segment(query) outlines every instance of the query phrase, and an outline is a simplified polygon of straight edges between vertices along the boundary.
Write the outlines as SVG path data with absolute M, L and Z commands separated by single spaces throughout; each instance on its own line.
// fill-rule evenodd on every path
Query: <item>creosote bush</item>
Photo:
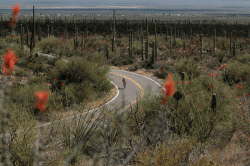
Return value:
M 202 70 L 198 69 L 198 64 L 192 59 L 188 59 L 184 58 L 186 59 L 180 60 L 181 61 L 177 63 L 176 62 L 175 67 L 179 74 L 181 74 L 183 72 L 187 73 L 188 77 L 189 80 L 197 77 L 201 74 L 201 71 Z
M 239 78 L 242 78 L 242 81 L 246 81 L 249 80 L 250 74 L 250 63 L 245 63 L 243 64 L 237 61 L 233 61 L 235 62 L 229 62 L 227 63 L 227 67 L 223 69 L 223 74 L 222 74 L 224 82 L 226 82 L 231 86 L 240 82 Z M 225 69 L 225 73 L 224 71 Z
M 49 81 L 52 85 L 52 91 L 58 93 L 62 95 L 63 105 L 65 106 L 69 103 L 73 102 L 79 104 L 85 99 L 91 98 L 95 93 L 100 92 L 109 92 L 112 87 L 111 83 L 106 79 L 102 80 L 105 76 L 109 69 L 106 67 L 100 67 L 95 63 L 90 63 L 83 58 L 76 57 L 71 59 L 71 60 L 68 64 L 62 60 L 57 61 L 54 68 L 48 74 L 47 72 L 47 77 Z

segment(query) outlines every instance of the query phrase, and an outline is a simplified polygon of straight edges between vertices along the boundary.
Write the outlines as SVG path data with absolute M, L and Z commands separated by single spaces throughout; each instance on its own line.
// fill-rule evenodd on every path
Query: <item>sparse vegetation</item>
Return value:
M 199 49 L 200 41 L 199 35 L 195 34 L 193 38 L 185 41 L 186 48 L 184 53 L 183 41 L 180 37 L 176 37 L 176 44 L 170 53 L 169 38 L 166 42 L 166 34 L 157 36 L 158 46 L 157 59 L 152 58 L 152 46 L 155 36 L 149 36 L 149 58 L 142 60 L 140 37 L 133 42 L 133 50 L 132 59 L 128 55 L 128 37 L 117 38 L 112 53 L 110 37 L 99 35 L 84 35 L 84 45 L 75 47 L 73 38 L 69 36 L 66 38 L 50 36 L 36 43 L 35 49 L 30 53 L 26 46 L 20 46 L 20 37 L 14 37 L 13 48 L 19 58 L 16 64 L 18 68 L 15 72 L 13 82 L 9 92 L 9 99 L 5 101 L 8 105 L 7 114 L 10 138 L 9 151 L 12 165 L 33 165 L 36 159 L 34 142 L 37 138 L 37 124 L 49 123 L 40 136 L 44 146 L 40 152 L 45 165 L 62 165 L 66 162 L 70 165 L 113 165 L 117 164 L 130 165 L 231 165 L 249 164 L 248 158 L 250 146 L 249 142 L 250 136 L 249 125 L 250 62 L 248 46 L 244 39 L 237 40 L 237 53 L 234 57 L 229 51 L 228 39 L 217 36 L 215 52 L 204 52 L 201 60 Z M 124 68 L 130 71 L 148 71 L 165 82 L 169 73 L 172 73 L 175 89 L 174 96 L 163 99 L 163 95 L 154 96 L 151 92 L 150 86 L 146 88 L 143 98 L 139 98 L 139 102 L 123 110 L 118 106 L 111 110 L 104 108 L 83 114 L 87 102 L 94 102 L 102 98 L 104 103 L 106 95 L 114 88 L 107 78 L 109 68 L 106 64 Z M 50 91 L 46 111 L 41 112 L 34 107 L 35 99 L 33 94 L 37 91 Z M 203 50 L 213 50 L 213 38 L 203 37 Z M 8 48 L 9 37 L 0 39 L 0 54 L 5 53 Z M 51 54 L 52 58 L 36 54 L 37 51 L 44 54 Z M 28 79 L 27 83 L 19 83 L 18 79 Z M 0 148 L 3 151 L 4 145 L 1 141 Z M 109 52 L 108 61 L 106 55 L 107 48 Z M 77 39 L 81 43 L 81 37 Z M 66 118 L 67 120 L 59 121 Z

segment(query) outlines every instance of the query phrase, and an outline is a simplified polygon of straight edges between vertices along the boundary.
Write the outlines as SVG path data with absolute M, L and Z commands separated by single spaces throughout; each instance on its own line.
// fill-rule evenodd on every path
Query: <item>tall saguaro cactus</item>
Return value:
M 49 25 L 47 25 L 47 26 L 48 38 L 49 36 Z
M 149 51 L 148 46 L 149 46 L 148 35 L 148 22 L 146 17 L 146 47 L 145 45 L 146 53 L 146 59 L 148 59 L 148 55 Z
M 235 56 L 236 52 L 236 44 L 234 39 L 233 50 L 233 56 Z
M 34 4 L 33 6 L 33 28 L 32 33 L 33 45 L 32 50 L 35 46 L 35 17 Z
M 155 51 L 155 59 L 157 59 L 157 26 L 155 22 L 155 49 L 154 47 Z
M 141 50 L 142 56 L 142 60 L 144 60 L 144 53 L 143 46 L 144 42 L 143 44 L 144 40 L 143 33 L 143 29 L 141 27 Z
M 202 49 L 203 46 L 202 43 L 202 39 L 203 33 L 202 35 L 202 31 L 201 29 L 200 36 L 200 58 L 203 59 L 202 56 L 203 47 Z
M 65 37 L 67 40 L 67 21 L 65 16 Z
M 232 46 L 231 47 L 232 41 L 232 33 L 230 33 L 230 41 L 229 45 L 230 49 L 230 56 L 232 52 L 231 50 Z
M 216 29 L 214 29 L 214 52 L 216 49 Z
M 21 31 L 20 35 L 21 43 L 21 47 L 23 44 L 23 28 L 21 23 Z
M 132 58 L 133 52 L 133 30 L 131 28 L 130 35 L 130 49 L 131 53 L 130 54 Z
M 115 37 L 115 10 L 113 10 L 113 33 L 112 46 L 112 53 L 114 51 L 114 47 Z
M 171 55 L 172 53 L 172 27 L 169 28 L 171 29 L 170 36 L 170 43 Z

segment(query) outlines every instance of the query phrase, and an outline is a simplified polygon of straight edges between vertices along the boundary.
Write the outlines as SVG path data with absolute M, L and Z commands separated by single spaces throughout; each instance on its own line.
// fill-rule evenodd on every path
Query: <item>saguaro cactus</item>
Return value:
M 129 34 L 129 57 L 132 57 L 131 53 L 132 55 L 131 50 L 131 34 Z
M 170 43 L 171 55 L 172 53 L 172 27 L 170 27 L 171 31 L 170 36 Z
M 33 28 L 32 32 L 33 44 L 33 49 L 35 46 L 35 16 L 34 12 L 35 14 L 34 8 L 34 4 L 33 7 Z
M 232 46 L 231 47 L 232 41 L 232 33 L 230 33 L 230 41 L 229 45 L 230 49 L 230 56 L 232 52 L 231 50 Z
M 202 35 L 203 35 L 201 30 L 200 35 L 200 57 L 202 60 L 202 50 L 203 52 L 202 46 L 203 48 L 202 41 Z
M 26 43 L 27 41 L 26 45 L 29 46 L 28 39 L 29 41 L 29 33 L 28 24 L 27 26 L 27 36 L 26 40 L 27 38 Z
M 214 52 L 216 49 L 216 29 L 214 29 Z
M 236 45 L 234 40 L 233 49 L 233 56 L 235 56 L 236 50 Z
M 49 36 L 49 25 L 47 25 L 47 26 L 48 38 Z
M 23 28 L 21 23 L 21 32 L 20 36 L 21 40 L 21 47 L 23 43 Z
M 133 54 L 133 30 L 131 28 L 130 35 L 130 44 L 131 50 L 130 48 L 131 54 L 131 58 Z
M 67 40 L 67 21 L 65 16 L 65 37 Z
M 113 33 L 112 46 L 112 53 L 114 51 L 114 47 L 115 37 L 115 10 L 113 10 Z
M 142 60 L 144 60 L 144 53 L 143 46 L 144 42 L 143 44 L 144 40 L 143 33 L 143 29 L 141 27 L 141 50 L 142 56 Z
M 154 47 L 155 51 L 155 59 L 157 59 L 157 52 L 158 54 L 157 49 L 157 26 L 155 22 L 155 49 Z
M 145 46 L 146 50 L 146 59 L 148 59 L 148 52 L 149 54 L 148 50 L 149 52 L 148 45 L 149 47 L 148 34 L 148 22 L 146 17 L 146 48 Z

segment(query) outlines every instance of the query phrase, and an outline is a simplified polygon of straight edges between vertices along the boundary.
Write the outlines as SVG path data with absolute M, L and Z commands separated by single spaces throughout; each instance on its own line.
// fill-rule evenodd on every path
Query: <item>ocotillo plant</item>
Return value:
M 11 48 L 13 45 L 13 37 L 15 33 L 14 30 L 16 21 L 17 21 L 18 14 L 20 11 L 20 7 L 18 2 L 16 6 L 13 5 L 12 8 L 13 10 L 11 18 L 9 22 L 9 25 L 11 28 L 10 42 L 8 52 L 3 55 L 3 59 L 4 63 L 2 66 L 2 70 L 3 76 L 1 79 L 1 83 L 2 85 L 0 90 L 0 94 L 1 118 L 1 132 L 0 134 L 2 138 L 2 142 L 3 146 L 1 149 L 1 156 L 2 160 L 4 163 L 2 164 L 0 161 L 0 165 L 5 165 L 11 166 L 12 165 L 10 160 L 9 149 L 9 145 L 10 145 L 6 135 L 7 134 L 8 124 L 8 118 L 6 118 L 8 115 L 7 111 L 8 105 L 6 101 L 10 100 L 9 99 L 9 93 L 10 89 L 9 84 L 11 81 L 10 73 L 11 75 L 14 69 L 14 66 L 18 59 L 15 54 L 15 52 L 13 52 Z
M 214 29 L 214 52 L 216 49 L 216 29 Z

